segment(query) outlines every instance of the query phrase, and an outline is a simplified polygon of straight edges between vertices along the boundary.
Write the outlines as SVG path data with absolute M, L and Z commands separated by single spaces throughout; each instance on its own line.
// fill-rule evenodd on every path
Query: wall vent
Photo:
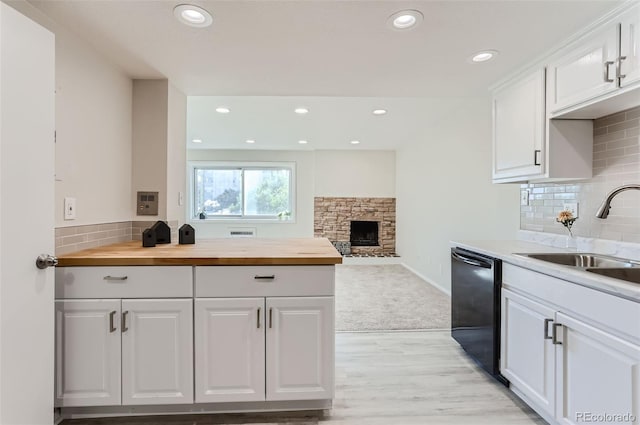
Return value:
M 256 233 L 256 228 L 229 228 L 229 236 L 232 237 L 255 237 L 257 232 Z

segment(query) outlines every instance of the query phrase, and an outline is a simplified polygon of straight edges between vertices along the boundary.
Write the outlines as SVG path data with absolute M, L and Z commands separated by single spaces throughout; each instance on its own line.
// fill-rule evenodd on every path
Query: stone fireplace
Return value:
M 314 237 L 327 237 L 330 241 L 351 244 L 351 253 L 356 254 L 365 254 L 378 255 L 395 253 L 396 211 L 396 205 L 395 198 L 367 198 L 345 197 L 315 197 L 314 202 Z

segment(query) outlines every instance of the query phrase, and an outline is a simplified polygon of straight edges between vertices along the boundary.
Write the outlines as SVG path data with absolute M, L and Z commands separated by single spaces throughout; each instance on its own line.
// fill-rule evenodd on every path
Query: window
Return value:
M 294 164 L 254 163 L 207 163 L 195 162 L 190 164 L 192 184 L 192 219 L 221 219 L 228 218 L 251 219 L 270 219 L 289 220 L 293 217 L 294 197 Z

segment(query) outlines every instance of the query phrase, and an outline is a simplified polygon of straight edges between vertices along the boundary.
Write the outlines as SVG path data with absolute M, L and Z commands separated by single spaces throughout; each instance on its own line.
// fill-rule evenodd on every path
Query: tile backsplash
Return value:
M 521 229 L 549 233 L 566 234 L 566 229 L 554 220 L 565 202 L 579 202 L 578 219 L 571 230 L 576 236 L 640 243 L 640 191 L 633 190 L 622 192 L 613 199 L 609 217 L 605 220 L 596 218 L 595 214 L 599 206 L 611 190 L 624 184 L 640 184 L 640 106 L 628 110 L 594 120 L 593 178 L 589 179 L 558 183 L 521 184 L 521 190 L 529 190 L 529 206 L 521 206 Z

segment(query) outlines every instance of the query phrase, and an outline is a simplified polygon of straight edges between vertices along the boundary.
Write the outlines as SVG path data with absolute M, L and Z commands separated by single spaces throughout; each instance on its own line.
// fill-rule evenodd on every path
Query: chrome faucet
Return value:
M 612 200 L 615 196 L 621 192 L 628 190 L 634 189 L 636 190 L 640 190 L 640 184 L 627 184 L 629 185 L 624 185 L 617 188 L 610 192 L 607 196 L 605 200 L 600 206 L 597 210 L 596 217 L 601 219 L 605 219 L 608 217 L 611 206 L 610 205 Z

